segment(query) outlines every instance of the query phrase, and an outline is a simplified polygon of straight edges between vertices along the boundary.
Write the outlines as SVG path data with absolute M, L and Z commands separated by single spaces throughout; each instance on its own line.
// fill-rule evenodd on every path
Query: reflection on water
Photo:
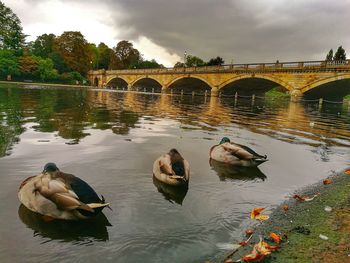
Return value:
M 53 240 L 58 240 L 66 242 L 72 242 L 73 244 L 86 245 L 95 241 L 107 241 L 109 238 L 107 226 L 112 226 L 106 217 L 102 212 L 95 217 L 87 220 L 79 221 L 73 221 L 55 220 L 48 222 L 44 221 L 42 215 L 32 212 L 23 205 L 20 205 L 18 211 L 19 218 L 26 226 L 34 231 L 33 236 L 39 236 L 43 238 L 43 242 L 47 242 Z
M 266 175 L 257 167 L 244 167 L 236 166 L 229 164 L 216 161 L 217 160 L 209 159 L 210 165 L 217 174 L 220 180 L 220 181 L 224 181 L 228 179 L 233 180 L 248 180 L 261 179 L 263 182 L 266 178 Z
M 242 240 L 242 230 L 250 227 L 249 213 L 253 207 L 266 207 L 267 214 L 295 190 L 323 179 L 334 170 L 342 169 L 350 164 L 350 108 L 346 105 L 324 103 L 321 109 L 317 103 L 292 103 L 287 100 L 268 100 L 256 99 L 254 103 L 249 99 L 217 98 L 123 92 L 56 88 L 32 88 L 0 85 L 0 201 L 0 211 L 7 211 L 0 214 L 0 254 L 5 262 L 71 262 L 73 257 L 75 262 L 143 262 L 219 262 L 225 252 L 218 248 L 217 243 L 237 243 Z M 18 207 L 17 190 L 24 178 L 37 174 L 45 163 L 55 161 L 65 171 L 75 174 L 90 184 L 112 204 L 113 212 L 106 209 L 105 213 L 112 227 L 97 217 L 97 222 L 65 222 L 57 221 L 46 223 L 37 215 Z M 158 183 L 152 179 L 152 165 L 155 159 L 170 148 L 177 148 L 191 165 L 191 186 L 181 191 Z M 209 149 L 224 136 L 269 156 L 269 161 L 253 169 L 228 167 L 217 163 L 209 164 Z M 21 239 L 21 246 L 16 245 Z
M 241 99 L 236 103 L 231 99 L 222 99 L 218 98 L 170 96 L 165 94 L 157 95 L 147 95 L 134 93 L 98 92 L 83 90 L 72 90 L 68 92 L 60 89 L 56 90 L 42 89 L 37 90 L 28 89 L 0 88 L 0 154 L 4 155 L 19 139 L 19 135 L 25 131 L 25 123 L 33 123 L 32 128 L 37 131 L 48 132 L 57 132 L 58 136 L 67 139 L 71 139 L 67 144 L 76 144 L 83 138 L 90 135 L 86 128 L 105 130 L 110 129 L 114 133 L 124 135 L 128 134 L 132 128 L 137 128 L 141 116 L 149 115 L 149 116 L 174 118 L 182 124 L 182 129 L 216 131 L 218 126 L 226 126 L 234 124 L 243 126 L 256 133 L 265 134 L 288 142 L 315 145 L 319 145 L 321 141 L 329 145 L 350 146 L 349 139 L 349 108 L 345 105 L 337 105 L 326 104 L 320 109 L 317 104 L 290 103 L 289 101 L 257 100 L 253 106 L 249 100 Z
M 188 182 L 187 185 L 176 186 L 168 185 L 158 180 L 153 175 L 153 182 L 159 192 L 163 195 L 165 199 L 172 203 L 173 201 L 178 204 L 182 205 L 184 199 L 188 191 Z

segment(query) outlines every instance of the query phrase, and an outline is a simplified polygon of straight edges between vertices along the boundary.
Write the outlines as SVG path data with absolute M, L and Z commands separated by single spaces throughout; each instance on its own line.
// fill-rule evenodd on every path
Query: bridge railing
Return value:
M 312 70 L 316 71 L 319 70 L 350 70 L 350 59 L 346 60 L 340 61 L 318 61 L 286 62 L 266 63 L 233 64 L 217 66 L 186 67 L 172 68 L 146 69 L 135 69 L 113 70 L 97 70 L 91 71 L 88 73 L 94 75 L 105 74 L 157 74 L 186 73 L 190 73 L 199 72 L 197 73 L 206 72 L 251 72 L 268 71 L 272 72 L 281 71 L 307 71 Z

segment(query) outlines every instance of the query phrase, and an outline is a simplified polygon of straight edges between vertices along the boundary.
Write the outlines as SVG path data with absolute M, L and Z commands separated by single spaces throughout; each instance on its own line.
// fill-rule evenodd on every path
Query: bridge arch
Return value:
M 350 74 L 348 73 L 346 74 L 344 74 L 327 78 L 316 81 L 312 83 L 301 89 L 301 92 L 304 93 L 319 86 L 330 83 L 331 82 L 343 80 L 350 79 Z
M 162 83 L 156 78 L 151 76 L 142 76 L 131 83 L 131 85 L 133 89 L 138 88 L 138 85 L 142 90 L 146 89 L 149 93 L 149 91 L 153 90 L 156 92 L 161 92 L 162 87 Z
M 195 79 L 199 80 L 203 82 L 211 89 L 213 88 L 212 84 L 207 81 L 206 79 L 199 76 L 193 75 L 189 75 L 187 76 L 181 76 L 174 79 L 167 84 L 166 87 L 169 88 L 174 84 L 179 81 L 187 79 Z
M 223 89 L 227 86 L 237 81 L 247 79 L 261 79 L 276 83 L 284 88 L 289 91 L 292 91 L 294 88 L 289 84 L 277 78 L 266 75 L 256 74 L 250 74 L 248 75 L 243 75 L 234 77 L 224 82 L 219 85 L 218 90 L 222 90 Z
M 129 83 L 128 82 L 125 78 L 118 76 L 110 78 L 107 82 L 106 85 L 106 86 L 113 89 L 127 89 Z

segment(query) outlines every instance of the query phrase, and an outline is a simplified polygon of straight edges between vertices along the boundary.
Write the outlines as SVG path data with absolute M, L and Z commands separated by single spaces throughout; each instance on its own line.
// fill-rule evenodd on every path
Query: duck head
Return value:
M 230 142 L 230 139 L 227 137 L 223 137 L 220 142 L 219 144 L 224 144 L 222 143 Z
M 172 161 L 176 161 L 183 160 L 183 159 L 180 153 L 174 148 L 170 150 L 168 154 L 170 155 Z
M 44 166 L 43 173 L 50 172 L 54 172 L 59 171 L 59 170 L 55 163 L 48 163 Z

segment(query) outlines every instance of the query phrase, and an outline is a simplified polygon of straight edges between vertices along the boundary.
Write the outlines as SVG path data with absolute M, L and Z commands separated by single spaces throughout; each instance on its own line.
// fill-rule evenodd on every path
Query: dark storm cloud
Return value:
M 156 43 L 180 55 L 186 50 L 189 54 L 194 54 L 207 59 L 217 55 L 223 56 L 228 63 L 232 58 L 236 62 L 243 62 L 306 59 L 322 59 L 330 48 L 335 48 L 342 44 L 345 48 L 350 48 L 349 25 L 350 1 L 300 1 L 268 0 L 262 1 L 252 0 L 248 1 L 220 0 L 174 0 L 170 1 L 160 0 L 131 0 L 123 1 L 109 1 L 116 8 L 121 8 L 126 15 L 126 19 L 117 22 L 130 29 L 125 33 L 124 38 L 135 38 L 140 35 L 144 35 Z
M 323 0 L 194 0 L 84 0 L 59 0 L 69 7 L 69 3 L 76 2 L 102 4 L 107 7 L 107 12 L 114 16 L 115 26 L 119 38 L 131 40 L 137 40 L 139 36 L 144 36 L 150 39 L 155 43 L 182 56 L 185 50 L 189 54 L 197 55 L 205 59 L 220 55 L 229 63 L 233 58 L 235 62 L 272 62 L 278 59 L 282 61 L 290 60 L 323 59 L 330 48 L 336 49 L 339 45 L 343 45 L 350 55 L 350 32 L 349 28 L 350 0 L 329 1 Z M 43 0 L 24 0 L 24 1 L 38 4 Z

